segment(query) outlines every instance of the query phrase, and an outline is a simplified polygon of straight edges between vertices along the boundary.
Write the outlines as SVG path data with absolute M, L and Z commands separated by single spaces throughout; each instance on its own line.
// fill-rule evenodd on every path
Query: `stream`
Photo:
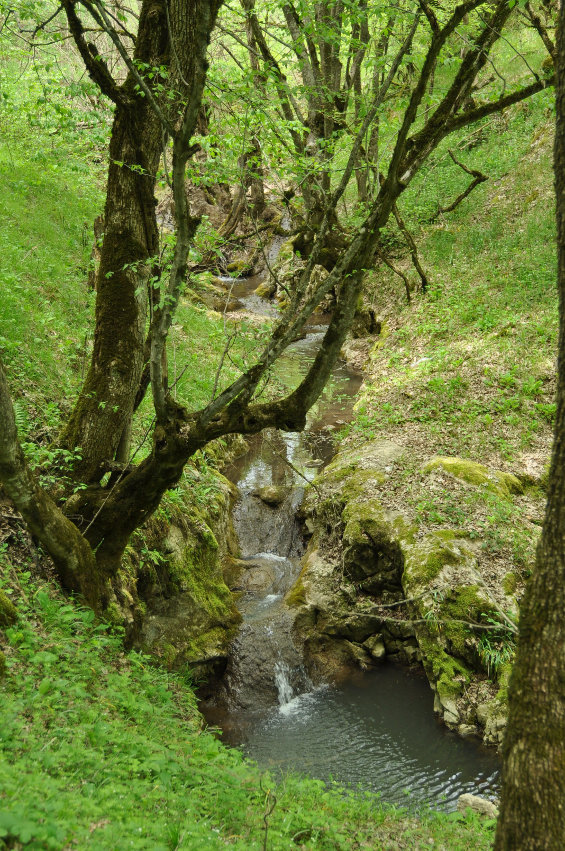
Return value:
M 383 801 L 412 808 L 427 804 L 435 809 L 454 810 L 459 796 L 467 792 L 493 798 L 498 792 L 500 763 L 496 754 L 473 741 L 462 739 L 442 726 L 433 713 L 433 694 L 422 671 L 421 675 L 384 663 L 372 672 L 362 673 L 346 684 L 312 684 L 292 635 L 292 615 L 282 600 L 299 575 L 304 543 L 296 514 L 302 501 L 305 485 L 333 455 L 331 431 L 351 418 L 354 399 L 363 378 L 340 363 L 317 405 L 310 411 L 306 430 L 302 434 L 268 431 L 251 439 L 248 452 L 234 463 L 226 473 L 241 491 L 233 515 L 242 561 L 238 606 L 244 618 L 222 681 L 213 698 L 201 706 L 207 721 L 221 729 L 224 742 L 240 747 L 263 768 L 297 772 L 379 793 Z M 324 326 L 310 326 L 306 337 L 291 346 L 276 369 L 285 382 L 296 383 L 306 370 L 324 332 Z M 234 282 L 232 292 L 246 310 L 265 313 L 272 305 L 250 294 L 258 279 Z

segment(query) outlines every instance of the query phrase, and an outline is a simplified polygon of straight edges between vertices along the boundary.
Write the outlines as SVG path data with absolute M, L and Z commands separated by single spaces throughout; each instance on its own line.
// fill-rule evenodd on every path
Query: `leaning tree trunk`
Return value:
M 510 684 L 509 700 L 510 708 L 508 727 L 503 748 L 503 776 L 502 803 L 494 851 L 561 851 L 565 846 L 565 41 L 563 5 L 560 14 L 561 22 L 558 41 L 557 82 L 557 123 L 554 157 L 558 231 L 560 315 L 557 406 L 554 447 L 550 473 L 550 486 L 542 535 L 538 548 L 535 570 L 526 589 L 521 607 L 518 652 Z
M 160 128 L 151 111 L 144 105 L 134 111 L 118 109 L 113 123 L 105 216 L 105 231 L 97 280 L 96 325 L 94 348 L 88 373 L 80 395 L 62 436 L 61 444 L 69 448 L 80 447 L 83 459 L 74 467 L 77 478 L 87 482 L 99 478 L 102 461 L 114 458 L 123 430 L 128 428 L 142 372 L 151 259 L 158 255 L 158 231 L 155 217 L 154 182 L 162 146 Z
M 88 482 L 101 476 L 101 463 L 114 457 L 124 430 L 128 429 L 142 372 L 148 305 L 148 283 L 159 249 L 159 238 L 155 212 L 154 189 L 157 169 L 163 148 L 163 134 L 160 122 L 147 99 L 136 95 L 134 78 L 131 73 L 121 88 L 122 100 L 116 106 L 109 151 L 109 166 L 104 221 L 104 234 L 97 280 L 96 317 L 94 348 L 88 373 L 78 400 L 62 434 L 61 444 L 70 449 L 80 447 L 82 460 L 75 465 L 74 473 L 77 479 Z M 143 3 L 134 55 L 137 62 L 155 66 L 167 65 L 169 61 L 167 20 L 163 3 Z

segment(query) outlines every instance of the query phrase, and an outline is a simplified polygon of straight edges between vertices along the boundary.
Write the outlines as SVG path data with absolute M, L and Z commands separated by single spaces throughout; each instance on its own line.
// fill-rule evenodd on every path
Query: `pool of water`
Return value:
M 280 692 L 287 702 L 256 718 L 248 713 L 239 719 L 234 718 L 225 735 L 227 742 L 240 745 L 262 768 L 296 772 L 378 793 L 384 801 L 412 809 L 424 805 L 443 810 L 454 810 L 460 794 L 471 793 L 491 797 L 496 796 L 499 784 L 499 760 L 496 754 L 473 741 L 462 739 L 445 728 L 434 716 L 432 694 L 426 679 L 385 663 L 379 670 L 359 676 L 358 681 L 339 686 L 322 686 L 288 700 L 289 693 Z

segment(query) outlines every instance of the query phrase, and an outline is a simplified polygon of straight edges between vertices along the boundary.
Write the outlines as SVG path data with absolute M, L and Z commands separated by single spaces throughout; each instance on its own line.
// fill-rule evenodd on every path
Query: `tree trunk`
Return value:
M 501 810 L 495 844 L 495 851 L 561 851 L 565 846 L 565 43 L 564 12 L 561 6 L 557 66 L 557 123 L 554 156 L 559 251 L 558 283 L 560 299 L 560 329 L 556 426 L 550 477 L 550 486 L 543 530 L 537 553 L 535 571 L 527 586 L 521 606 L 518 651 L 510 683 L 509 700 L 510 707 L 508 727 L 503 746 L 504 767 Z
M 135 94 L 135 78 L 130 74 L 121 89 L 128 99 L 116 106 L 109 151 L 109 165 L 104 222 L 104 236 L 97 279 L 96 324 L 93 355 L 83 388 L 61 437 L 61 445 L 69 449 L 80 447 L 83 459 L 75 465 L 74 476 L 84 482 L 95 481 L 100 475 L 101 463 L 114 457 L 124 430 L 128 429 L 142 372 L 148 305 L 148 284 L 159 249 L 159 237 L 156 219 L 154 189 L 157 169 L 163 146 L 163 136 L 160 121 L 146 99 Z M 135 60 L 152 66 L 168 64 L 168 30 L 164 5 L 143 3 L 136 43 Z

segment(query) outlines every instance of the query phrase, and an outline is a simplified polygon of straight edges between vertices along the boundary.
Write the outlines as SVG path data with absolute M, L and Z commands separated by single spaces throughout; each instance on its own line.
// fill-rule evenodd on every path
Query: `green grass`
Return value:
M 509 571 L 517 580 L 511 592 L 518 596 L 532 567 L 546 497 L 541 489 L 551 446 L 554 416 L 557 339 L 555 224 L 552 167 L 552 92 L 544 92 L 474 130 L 448 140 L 462 162 L 489 175 L 489 181 L 478 187 L 453 213 L 436 216 L 438 206 L 456 197 L 471 179 L 451 163 L 445 141 L 400 201 L 401 210 L 419 245 L 421 261 L 430 279 L 429 293 L 415 292 L 411 305 L 406 305 L 402 282 L 385 269 L 376 269 L 369 284 L 370 296 L 384 321 L 385 333 L 371 354 L 367 378 L 352 422 L 341 434 L 346 441 L 362 442 L 377 437 L 394 439 L 408 449 L 404 459 L 383 487 L 380 498 L 413 516 L 423 531 L 451 527 L 474 540 L 479 568 L 489 585 L 500 590 Z M 483 488 L 474 488 L 445 475 L 422 475 L 422 465 L 433 455 L 459 456 L 522 475 L 528 486 L 525 493 L 505 500 Z M 418 280 L 392 223 L 386 232 L 396 260 L 415 284 Z
M 48 406 L 41 411 L 46 416 L 48 428 L 56 416 L 53 387 L 67 394 L 74 392 L 84 366 L 88 324 L 92 309 L 92 299 L 86 288 L 87 267 L 90 250 L 90 225 L 101 203 L 101 196 L 85 161 L 67 159 L 68 151 L 54 151 L 41 147 L 42 138 L 34 133 L 33 148 L 14 146 L 7 140 L 0 141 L 0 202 L 4 211 L 0 235 L 0 344 L 11 382 L 24 387 L 24 397 L 38 403 L 42 398 Z
M 152 666 L 148 658 L 138 653 L 122 654 L 119 637 L 95 619 L 93 613 L 68 600 L 31 575 L 21 563 L 16 567 L 0 555 L 0 586 L 11 595 L 20 616 L 16 624 L 0 633 L 0 645 L 7 658 L 7 674 L 0 686 L 0 849 L 58 849 L 69 847 L 108 849 L 249 849 L 378 849 L 443 847 L 452 851 L 490 848 L 493 824 L 455 815 L 428 814 L 419 819 L 380 804 L 376 796 L 346 792 L 317 781 L 290 776 L 277 783 L 202 727 L 191 688 L 182 679 Z

